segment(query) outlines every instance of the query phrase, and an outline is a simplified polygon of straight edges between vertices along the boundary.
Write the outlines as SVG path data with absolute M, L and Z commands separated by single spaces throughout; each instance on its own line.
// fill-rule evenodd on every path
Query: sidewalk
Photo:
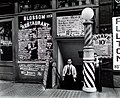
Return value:
M 45 90 L 41 84 L 36 84 L 20 83 L 5 82 L 1 81 L 3 82 L 0 81 L 0 98 L 120 98 L 120 88 L 112 89 L 114 88 L 103 88 L 103 90 L 100 94 L 100 92 L 91 93 L 87 93 L 82 91 L 76 90 L 69 90 L 53 89 L 47 89 Z

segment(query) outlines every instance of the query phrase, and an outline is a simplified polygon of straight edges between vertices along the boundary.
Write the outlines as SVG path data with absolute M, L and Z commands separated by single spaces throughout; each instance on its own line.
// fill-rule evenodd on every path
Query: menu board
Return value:
M 19 46 L 18 57 L 19 61 L 38 61 L 40 60 L 45 61 L 49 55 L 51 53 L 49 53 L 52 48 L 52 34 L 51 30 L 52 31 L 51 27 L 52 23 L 52 16 L 50 15 L 31 15 L 27 16 L 23 16 L 19 17 L 19 25 L 20 23 L 19 28 L 20 28 L 18 34 L 18 40 Z
M 43 15 L 35 14 L 36 15 L 32 15 L 20 16 L 19 19 L 19 24 L 18 41 L 18 64 L 20 72 L 19 72 L 21 77 L 20 78 L 24 79 L 37 80 L 43 80 L 47 73 L 49 64 L 49 60 L 52 59 L 53 48 L 52 37 L 52 14 L 47 14 Z
M 26 79 L 29 80 L 30 78 L 30 81 L 32 76 L 32 80 L 39 81 L 41 83 L 42 83 L 45 69 L 46 63 L 40 63 L 42 64 L 38 63 L 40 64 L 25 63 L 21 63 L 19 64 L 20 72 L 20 77 L 21 75 L 22 79 Z M 27 79 L 26 77 L 27 75 Z
M 57 36 L 62 37 L 75 37 L 84 36 L 84 30 L 83 21 L 84 21 L 81 17 L 81 15 L 75 15 L 71 16 L 65 16 L 57 17 Z
M 94 49 L 97 54 L 98 55 L 102 57 L 103 58 L 111 58 L 112 56 L 112 35 L 110 34 L 96 34 L 98 35 L 93 35 L 93 43 Z

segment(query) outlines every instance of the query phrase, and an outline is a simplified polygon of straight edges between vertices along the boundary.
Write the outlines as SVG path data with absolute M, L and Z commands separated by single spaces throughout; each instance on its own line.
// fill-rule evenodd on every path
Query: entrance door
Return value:
M 13 24 L 13 20 L 11 19 L 7 19 L 5 20 L 0 20 L 0 80 L 11 80 L 15 79 L 13 78 L 14 76 L 13 71 L 14 73 L 14 69 L 13 56 L 13 36 L 12 38 L 13 34 L 13 28 L 12 30 Z
M 77 77 L 74 88 L 75 89 L 81 90 L 83 85 L 82 80 L 83 82 L 83 72 L 82 74 L 83 66 L 83 57 L 81 56 L 83 51 L 84 40 L 81 38 L 82 39 L 74 40 L 76 39 L 72 39 L 66 40 L 68 39 L 64 40 L 59 40 L 58 42 L 58 46 L 60 49 L 61 58 L 63 59 L 63 67 L 67 64 L 67 60 L 68 58 L 72 58 L 73 62 L 74 67 L 75 66 L 77 73 Z M 58 65 L 58 68 L 61 68 L 62 63 Z M 64 69 L 61 69 L 61 73 L 62 71 Z M 62 61 L 57 61 L 60 62 Z

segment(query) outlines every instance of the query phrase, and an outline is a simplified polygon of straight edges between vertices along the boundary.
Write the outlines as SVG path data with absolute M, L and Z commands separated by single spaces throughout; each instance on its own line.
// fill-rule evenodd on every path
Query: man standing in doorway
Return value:
M 70 57 L 67 61 L 68 64 L 64 66 L 63 70 L 63 74 L 64 88 L 67 89 L 75 89 L 72 87 L 76 86 L 74 84 L 76 81 L 77 74 L 76 69 L 73 65 L 72 63 L 72 59 Z

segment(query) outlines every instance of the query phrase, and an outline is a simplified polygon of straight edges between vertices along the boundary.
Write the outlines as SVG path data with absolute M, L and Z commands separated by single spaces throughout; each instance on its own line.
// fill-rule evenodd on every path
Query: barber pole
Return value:
M 85 21 L 87 22 L 84 22 L 85 33 L 84 42 L 85 40 L 84 44 L 84 48 L 83 52 L 84 50 L 83 64 L 83 68 L 84 82 L 83 91 L 90 92 L 96 92 L 95 81 L 95 73 L 94 58 L 94 52 L 93 43 L 92 28 L 92 24 L 94 24 L 90 21 Z
M 90 20 L 89 22 L 85 22 L 84 25 L 85 31 L 84 42 L 85 40 L 84 46 L 93 46 L 93 42 L 92 38 L 93 40 L 92 31 L 92 22 Z M 89 25 L 88 26 L 88 24 L 89 24 Z

